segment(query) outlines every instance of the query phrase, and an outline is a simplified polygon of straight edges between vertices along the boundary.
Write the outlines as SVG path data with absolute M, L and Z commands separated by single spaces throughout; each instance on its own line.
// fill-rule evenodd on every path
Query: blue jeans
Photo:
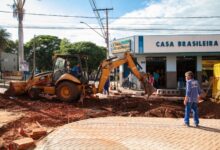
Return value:
M 185 107 L 185 115 L 184 120 L 185 124 L 189 124 L 190 113 L 192 109 L 193 112 L 193 116 L 195 125 L 198 125 L 199 124 L 198 109 L 198 104 L 195 102 L 187 102 L 186 106 Z

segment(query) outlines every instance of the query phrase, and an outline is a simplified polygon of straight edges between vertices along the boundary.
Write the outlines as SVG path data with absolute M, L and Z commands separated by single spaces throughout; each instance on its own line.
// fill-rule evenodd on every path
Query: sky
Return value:
M 216 0 L 94 0 L 97 8 L 99 9 L 106 8 L 112 8 L 114 9 L 109 11 L 109 32 L 110 40 L 122 38 L 135 35 L 162 35 L 185 34 L 220 34 L 220 1 Z M 103 37 L 98 34 L 102 33 L 97 19 L 90 4 L 90 0 L 26 0 L 25 7 L 25 16 L 23 21 L 24 27 L 24 42 L 27 42 L 36 35 L 52 35 L 57 36 L 60 38 L 66 38 L 72 42 L 85 41 L 90 41 L 102 46 L 106 45 Z M 13 4 L 13 0 L 0 0 L 0 28 L 5 28 L 11 35 L 11 39 L 14 40 L 18 39 L 17 28 L 18 23 L 16 18 L 13 18 L 11 5 Z M 101 11 L 99 12 L 103 26 L 106 26 L 105 12 Z M 64 16 L 62 17 L 30 15 L 27 13 L 58 15 Z M 93 28 L 95 28 L 95 31 L 89 28 L 88 25 Z M 65 16 L 79 16 L 77 17 L 63 17 Z M 9 13 L 5 13 L 1 11 L 9 11 Z M 84 21 L 86 24 L 79 23 Z M 195 18 L 187 18 L 189 17 L 197 17 Z M 93 17 L 91 18 L 84 18 L 86 17 Z

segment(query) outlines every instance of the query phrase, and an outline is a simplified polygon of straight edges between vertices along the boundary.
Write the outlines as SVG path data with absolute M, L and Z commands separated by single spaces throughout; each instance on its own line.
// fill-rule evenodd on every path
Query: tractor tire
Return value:
M 40 98 L 39 94 L 40 95 L 41 90 L 36 88 L 32 88 L 28 90 L 28 95 L 30 99 L 35 100 L 39 99 Z
M 56 94 L 58 98 L 59 99 L 65 102 L 73 102 L 71 101 L 77 102 L 79 99 L 80 95 L 80 91 L 77 87 L 77 85 L 73 83 L 68 81 L 64 81 L 64 82 L 59 83 L 56 89 Z

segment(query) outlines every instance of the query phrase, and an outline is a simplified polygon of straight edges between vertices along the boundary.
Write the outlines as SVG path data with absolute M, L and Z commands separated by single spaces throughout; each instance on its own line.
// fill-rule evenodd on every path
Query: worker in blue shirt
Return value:
M 105 83 L 104 88 L 104 94 L 110 95 L 109 94 L 109 90 L 110 82 L 109 78 L 108 78 Z
M 80 64 L 78 64 L 72 68 L 71 71 L 71 72 L 75 77 L 80 78 L 81 75 Z
M 185 113 L 184 122 L 186 126 L 189 126 L 189 121 L 191 109 L 193 111 L 193 115 L 194 121 L 195 126 L 198 127 L 199 123 L 198 110 L 198 98 L 201 93 L 201 90 L 198 81 L 193 78 L 193 72 L 191 71 L 189 71 L 185 73 L 186 83 L 186 93 L 184 101 L 185 109 Z

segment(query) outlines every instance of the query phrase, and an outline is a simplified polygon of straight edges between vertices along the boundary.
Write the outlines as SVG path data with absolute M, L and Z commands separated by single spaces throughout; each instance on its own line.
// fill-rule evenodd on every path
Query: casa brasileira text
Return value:
M 212 41 L 214 40 L 209 40 L 211 41 L 158 41 L 155 43 L 156 47 L 215 47 L 219 45 L 218 41 L 216 40 Z

